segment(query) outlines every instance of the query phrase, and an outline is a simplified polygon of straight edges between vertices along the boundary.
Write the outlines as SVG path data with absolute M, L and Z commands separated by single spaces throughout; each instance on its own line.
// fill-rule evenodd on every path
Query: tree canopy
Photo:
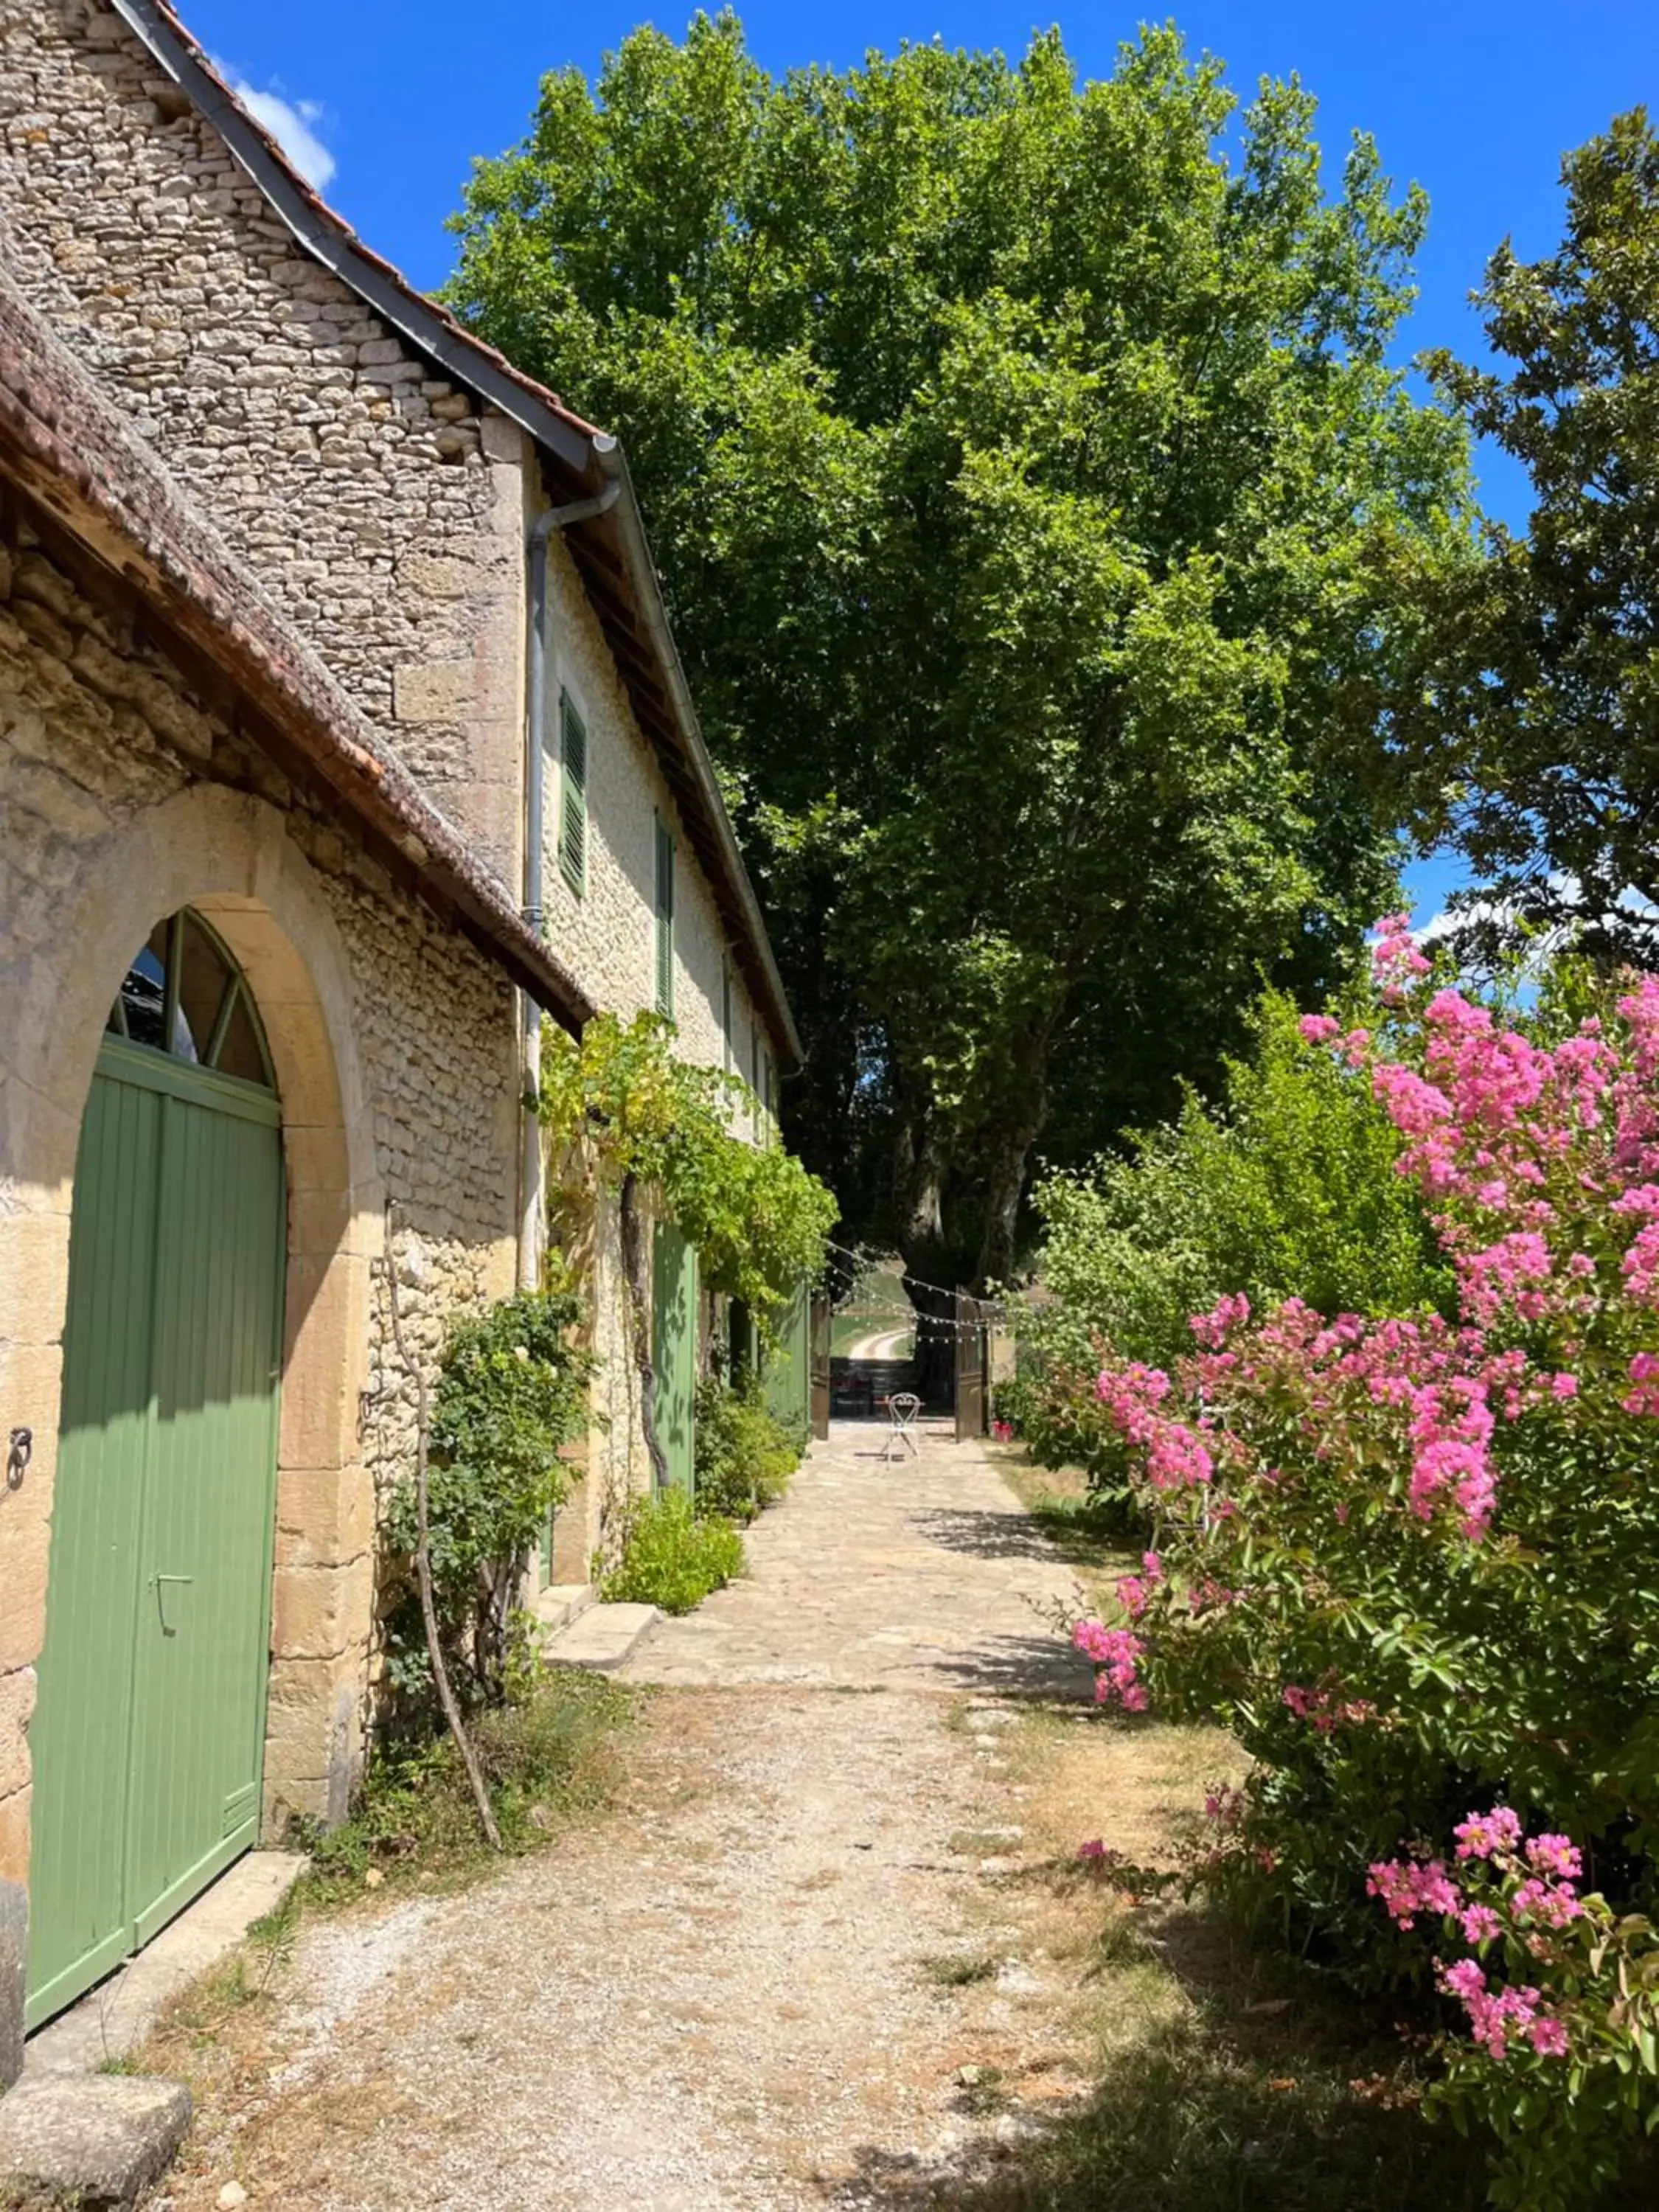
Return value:
M 1491 940 L 1535 927 L 1579 925 L 1589 951 L 1656 964 L 1659 897 L 1659 137 L 1639 108 L 1565 159 L 1566 233 L 1556 254 L 1525 264 L 1506 242 L 1492 259 L 1479 294 L 1488 338 L 1508 373 L 1468 367 L 1440 352 L 1430 361 L 1447 398 L 1530 472 L 1534 505 L 1526 538 L 1492 525 L 1483 563 L 1461 574 L 1456 589 L 1426 594 L 1425 664 L 1402 696 L 1394 728 L 1417 793 L 1425 835 L 1449 830 L 1481 878 L 1480 937 Z
M 1107 80 L 1080 83 L 1057 33 L 1036 38 L 1022 62 L 933 45 L 770 78 L 729 15 L 694 20 L 683 42 L 637 30 L 589 83 L 574 70 L 548 75 L 523 146 L 474 169 L 449 299 L 494 344 L 624 437 L 705 730 L 755 865 L 809 1058 L 787 1103 L 793 1138 L 860 1230 L 892 1235 L 917 1273 L 1005 1275 L 1031 1159 L 1076 1160 L 1218 1071 L 1265 978 L 1310 1000 L 1338 981 L 1393 884 L 1397 844 L 1352 733 L 1373 732 L 1379 701 L 1417 648 L 1407 580 L 1469 558 L 1465 434 L 1443 409 L 1416 401 L 1387 360 L 1426 215 L 1420 191 L 1395 194 L 1363 137 L 1328 190 L 1304 89 L 1267 82 L 1241 116 L 1217 62 L 1190 58 L 1173 28 L 1143 32 Z

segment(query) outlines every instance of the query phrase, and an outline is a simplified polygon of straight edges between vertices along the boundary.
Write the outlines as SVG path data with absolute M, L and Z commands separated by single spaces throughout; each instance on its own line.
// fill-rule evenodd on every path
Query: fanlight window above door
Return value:
M 273 1091 L 276 1087 L 264 1033 L 246 982 L 222 941 L 202 917 L 187 908 L 159 922 L 132 962 L 107 1022 L 106 1031 L 125 1040 Z

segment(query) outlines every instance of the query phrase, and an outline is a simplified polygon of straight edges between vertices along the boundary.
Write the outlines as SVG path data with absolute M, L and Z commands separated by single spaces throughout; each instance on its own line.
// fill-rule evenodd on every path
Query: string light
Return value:
M 854 1316 L 860 1321 L 877 1322 L 886 1318 L 903 1324 L 919 1337 L 937 1339 L 976 1336 L 986 1328 L 1005 1323 L 1008 1310 L 998 1301 L 974 1298 L 975 1313 L 969 1316 L 933 1314 L 893 1300 L 890 1295 L 874 1298 L 857 1296 L 860 1282 L 878 1277 L 890 1280 L 891 1269 L 877 1258 L 829 1241 L 829 1250 L 839 1258 L 835 1272 L 848 1278 L 844 1289 L 837 1292 L 835 1301 L 838 1316 Z M 951 1301 L 970 1295 L 943 1285 L 932 1284 L 906 1273 L 904 1279 L 920 1290 Z M 872 1334 L 896 1334 L 900 1332 L 872 1330 Z

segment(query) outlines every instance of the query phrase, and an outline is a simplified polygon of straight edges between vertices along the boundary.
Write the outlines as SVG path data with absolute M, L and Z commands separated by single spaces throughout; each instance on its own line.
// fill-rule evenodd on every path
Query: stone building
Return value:
M 456 1310 L 538 1279 L 544 1228 L 540 1144 L 526 1110 L 543 1012 L 574 1031 L 597 1010 L 672 1010 L 684 1051 L 770 1085 L 798 1047 L 763 924 L 698 732 L 620 449 L 407 286 L 312 193 L 158 0 L 12 0 L 0 14 L 0 1433 L 10 1453 L 0 1499 L 0 2087 L 17 2072 L 23 2021 L 43 2019 L 142 1943 L 235 1855 L 295 1813 L 337 1817 L 361 1765 L 372 1661 L 377 1498 L 408 1466 L 411 1391 L 388 1332 L 392 1280 L 411 1354 L 430 1363 Z M 629 1366 L 614 1326 L 602 1334 L 587 1473 L 555 1529 L 545 1574 L 581 1577 L 611 1491 L 640 1479 Z M 614 1236 L 600 1224 L 597 1274 L 615 1279 Z

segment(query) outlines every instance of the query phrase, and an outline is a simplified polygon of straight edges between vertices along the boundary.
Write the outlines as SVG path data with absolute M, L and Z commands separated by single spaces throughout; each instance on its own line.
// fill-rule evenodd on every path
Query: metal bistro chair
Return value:
M 884 1461 L 890 1461 L 902 1446 L 907 1446 L 914 1455 L 920 1457 L 920 1446 L 915 1432 L 915 1424 L 921 1405 L 921 1397 L 911 1392 L 900 1392 L 890 1395 L 886 1401 L 891 1426 L 881 1455 Z

